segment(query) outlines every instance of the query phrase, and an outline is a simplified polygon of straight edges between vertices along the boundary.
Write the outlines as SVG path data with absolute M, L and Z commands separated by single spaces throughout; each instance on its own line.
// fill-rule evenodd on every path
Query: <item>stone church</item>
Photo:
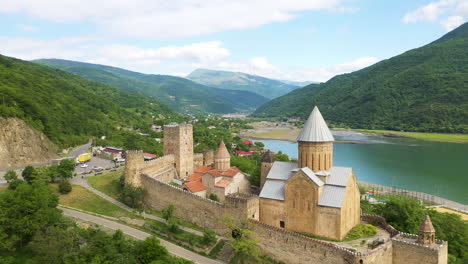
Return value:
M 330 239 L 342 240 L 353 227 L 360 223 L 360 195 L 355 175 L 352 168 L 333 166 L 333 145 L 334 139 L 318 108 L 315 106 L 298 137 L 298 162 L 285 162 L 275 161 L 275 157 L 269 151 L 265 154 L 262 161 L 261 176 L 261 186 L 259 210 L 259 220 L 266 224 L 299 232 L 311 234 Z

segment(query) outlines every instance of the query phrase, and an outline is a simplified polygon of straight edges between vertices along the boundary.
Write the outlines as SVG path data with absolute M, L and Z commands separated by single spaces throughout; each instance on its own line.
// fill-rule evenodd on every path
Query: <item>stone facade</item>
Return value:
M 329 171 L 333 165 L 333 142 L 299 142 L 298 157 L 298 168 L 309 167 L 313 172 L 324 171 Z
M 179 125 L 168 125 L 164 126 L 164 155 L 175 154 L 175 165 L 179 178 L 183 178 L 188 176 L 193 173 L 194 164 L 193 143 L 193 129 L 191 124 L 183 124 Z

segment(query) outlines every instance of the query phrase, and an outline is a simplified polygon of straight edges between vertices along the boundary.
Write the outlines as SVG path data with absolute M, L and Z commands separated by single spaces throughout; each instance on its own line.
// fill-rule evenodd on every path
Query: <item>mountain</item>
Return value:
M 238 72 L 220 71 L 205 69 L 196 69 L 185 78 L 201 84 L 222 89 L 239 90 L 243 90 L 253 92 L 271 99 L 281 96 L 298 88 L 299 86 L 287 84 L 281 81 L 275 80 L 253 75 Z
M 357 128 L 401 130 L 412 131 L 455 132 L 468 133 L 468 22 L 437 40 L 425 46 L 411 50 L 358 71 L 348 74 L 337 76 L 322 84 L 313 84 L 294 91 L 282 97 L 273 100 L 260 107 L 253 115 L 262 117 L 297 116 L 305 118 L 311 111 L 314 105 L 318 105 L 324 117 L 336 124 Z
M 229 113 L 240 111 L 253 111 L 254 109 L 269 100 L 264 97 L 251 92 L 231 90 L 218 89 L 202 85 L 183 78 L 166 75 L 161 75 L 145 74 L 109 66 L 64 60 L 56 59 L 41 59 L 34 62 L 67 71 L 75 74 L 87 79 L 103 83 L 128 93 L 143 95 L 157 100 L 167 105 L 177 112 L 192 112 Z
M 284 83 L 287 84 L 296 86 L 301 87 L 308 86 L 306 85 L 313 84 L 317 84 L 320 82 L 308 81 L 295 81 L 283 80 L 279 80 L 279 81 Z
M 152 121 L 151 115 L 160 114 L 170 114 L 174 113 L 166 106 L 139 95 L 130 95 L 103 84 L 87 80 L 66 72 L 34 63 L 0 55 L 0 117 L 17 118 L 25 121 L 27 125 L 43 133 L 54 143 L 62 147 L 75 145 L 87 142 L 90 136 L 96 136 L 105 135 L 119 127 L 147 127 L 148 123 Z

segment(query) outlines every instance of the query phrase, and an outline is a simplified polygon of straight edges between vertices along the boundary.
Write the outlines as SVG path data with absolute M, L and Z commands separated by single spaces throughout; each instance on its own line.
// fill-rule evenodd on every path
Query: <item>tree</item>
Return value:
M 286 161 L 286 162 L 290 161 L 288 155 L 283 153 L 281 152 L 283 151 L 279 151 L 276 155 L 276 160 L 279 161 Z
M 150 237 L 145 240 L 137 243 L 137 247 L 136 245 L 139 260 L 144 264 L 149 264 L 153 262 L 153 261 L 162 260 L 168 257 L 169 255 L 167 249 L 161 245 L 159 240 L 154 237 Z
M 210 230 L 205 230 L 203 233 L 203 242 L 206 244 L 212 243 L 216 241 L 216 235 L 214 231 Z
M 67 194 L 71 192 L 72 190 L 72 186 L 68 180 L 62 180 L 61 182 L 60 180 L 59 187 L 59 192 L 63 194 Z
M 71 159 L 65 159 L 61 160 L 58 166 L 58 171 L 61 178 L 71 178 L 73 177 L 73 173 L 75 169 L 75 164 L 73 160 Z
M 47 185 L 41 182 L 35 182 L 31 184 L 19 184 L 15 190 L 10 190 L 0 193 L 0 225 L 3 229 L 9 240 L 16 244 L 22 244 L 29 241 L 34 234 L 39 230 L 43 229 L 56 223 L 61 219 L 61 212 L 56 207 L 58 204 L 58 198 Z
M 248 220 L 244 220 L 240 222 L 237 221 L 231 217 L 227 217 L 223 220 L 230 231 L 229 238 L 230 236 L 231 244 L 236 254 L 241 259 L 248 258 L 252 259 L 257 259 L 259 255 L 260 251 L 258 247 L 258 241 L 254 238 L 253 233 L 250 229 Z
M 170 204 L 167 208 L 162 210 L 162 215 L 165 220 L 168 221 L 172 218 L 174 213 L 176 209 L 174 205 L 172 204 Z
M 28 246 L 29 249 L 37 256 L 41 263 L 59 264 L 63 262 L 64 257 L 72 253 L 79 251 L 79 242 L 80 238 L 78 233 L 76 229 L 69 229 L 59 226 L 51 226 L 43 230 L 41 230 L 35 234 Z
M 210 199 L 214 201 L 217 201 L 218 203 L 219 199 L 218 197 L 215 193 L 211 193 L 209 196 L 209 200 Z
M 18 179 L 16 172 L 13 170 L 9 170 L 5 173 L 4 178 L 7 182 L 10 182 Z
M 130 185 L 124 185 L 123 190 L 122 188 L 121 199 L 122 199 L 124 203 L 133 208 L 140 208 L 143 202 L 144 192 L 145 191 L 141 188 L 137 188 Z
M 34 167 L 30 166 L 26 166 L 22 172 L 22 176 L 23 178 L 26 182 L 31 184 L 36 177 L 37 176 L 37 172 L 36 172 Z
M 392 195 L 389 199 L 385 204 L 378 206 L 376 210 L 378 214 L 382 215 L 386 219 L 388 223 L 395 227 L 397 229 L 404 232 L 410 233 L 417 234 L 419 230 L 419 227 L 423 220 L 425 215 L 424 211 L 422 207 L 417 200 L 410 198 L 406 196 L 398 196 Z

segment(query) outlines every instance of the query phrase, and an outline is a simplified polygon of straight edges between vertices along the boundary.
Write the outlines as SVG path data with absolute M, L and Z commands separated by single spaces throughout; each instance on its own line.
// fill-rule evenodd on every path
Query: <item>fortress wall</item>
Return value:
M 339 247 L 332 243 L 307 237 L 293 232 L 263 224 L 257 221 L 251 220 L 253 226 L 254 234 L 263 253 L 277 260 L 293 264 L 317 263 L 326 264 L 340 264 L 359 263 L 359 259 L 356 254 L 346 249 Z
M 141 171 L 142 174 L 145 174 L 149 176 L 154 176 L 175 167 L 174 166 L 175 160 L 175 156 L 173 155 L 168 155 L 160 157 L 160 158 L 149 161 L 145 161 L 143 167 Z M 170 182 L 168 181 L 163 181 L 166 182 Z
M 142 174 L 142 183 L 146 190 L 146 193 L 144 199 L 144 203 L 152 209 L 163 210 L 172 204 L 176 207 L 175 216 L 195 224 L 202 227 L 214 230 L 215 232 L 224 234 L 225 231 L 223 222 L 224 212 L 224 206 L 217 202 L 201 197 L 179 188 L 159 181 L 151 177 Z
M 448 249 L 447 242 L 439 241 L 434 245 L 424 245 L 417 243 L 409 242 L 406 240 L 401 239 L 401 237 L 409 237 L 415 241 L 417 237 L 416 235 L 404 234 L 400 236 L 392 239 L 393 249 L 393 264 L 409 264 L 414 263 L 437 264 L 447 264 L 448 253 Z
M 205 165 L 204 164 L 204 154 L 202 153 L 194 153 L 193 158 L 193 164 L 194 168 L 201 166 Z

